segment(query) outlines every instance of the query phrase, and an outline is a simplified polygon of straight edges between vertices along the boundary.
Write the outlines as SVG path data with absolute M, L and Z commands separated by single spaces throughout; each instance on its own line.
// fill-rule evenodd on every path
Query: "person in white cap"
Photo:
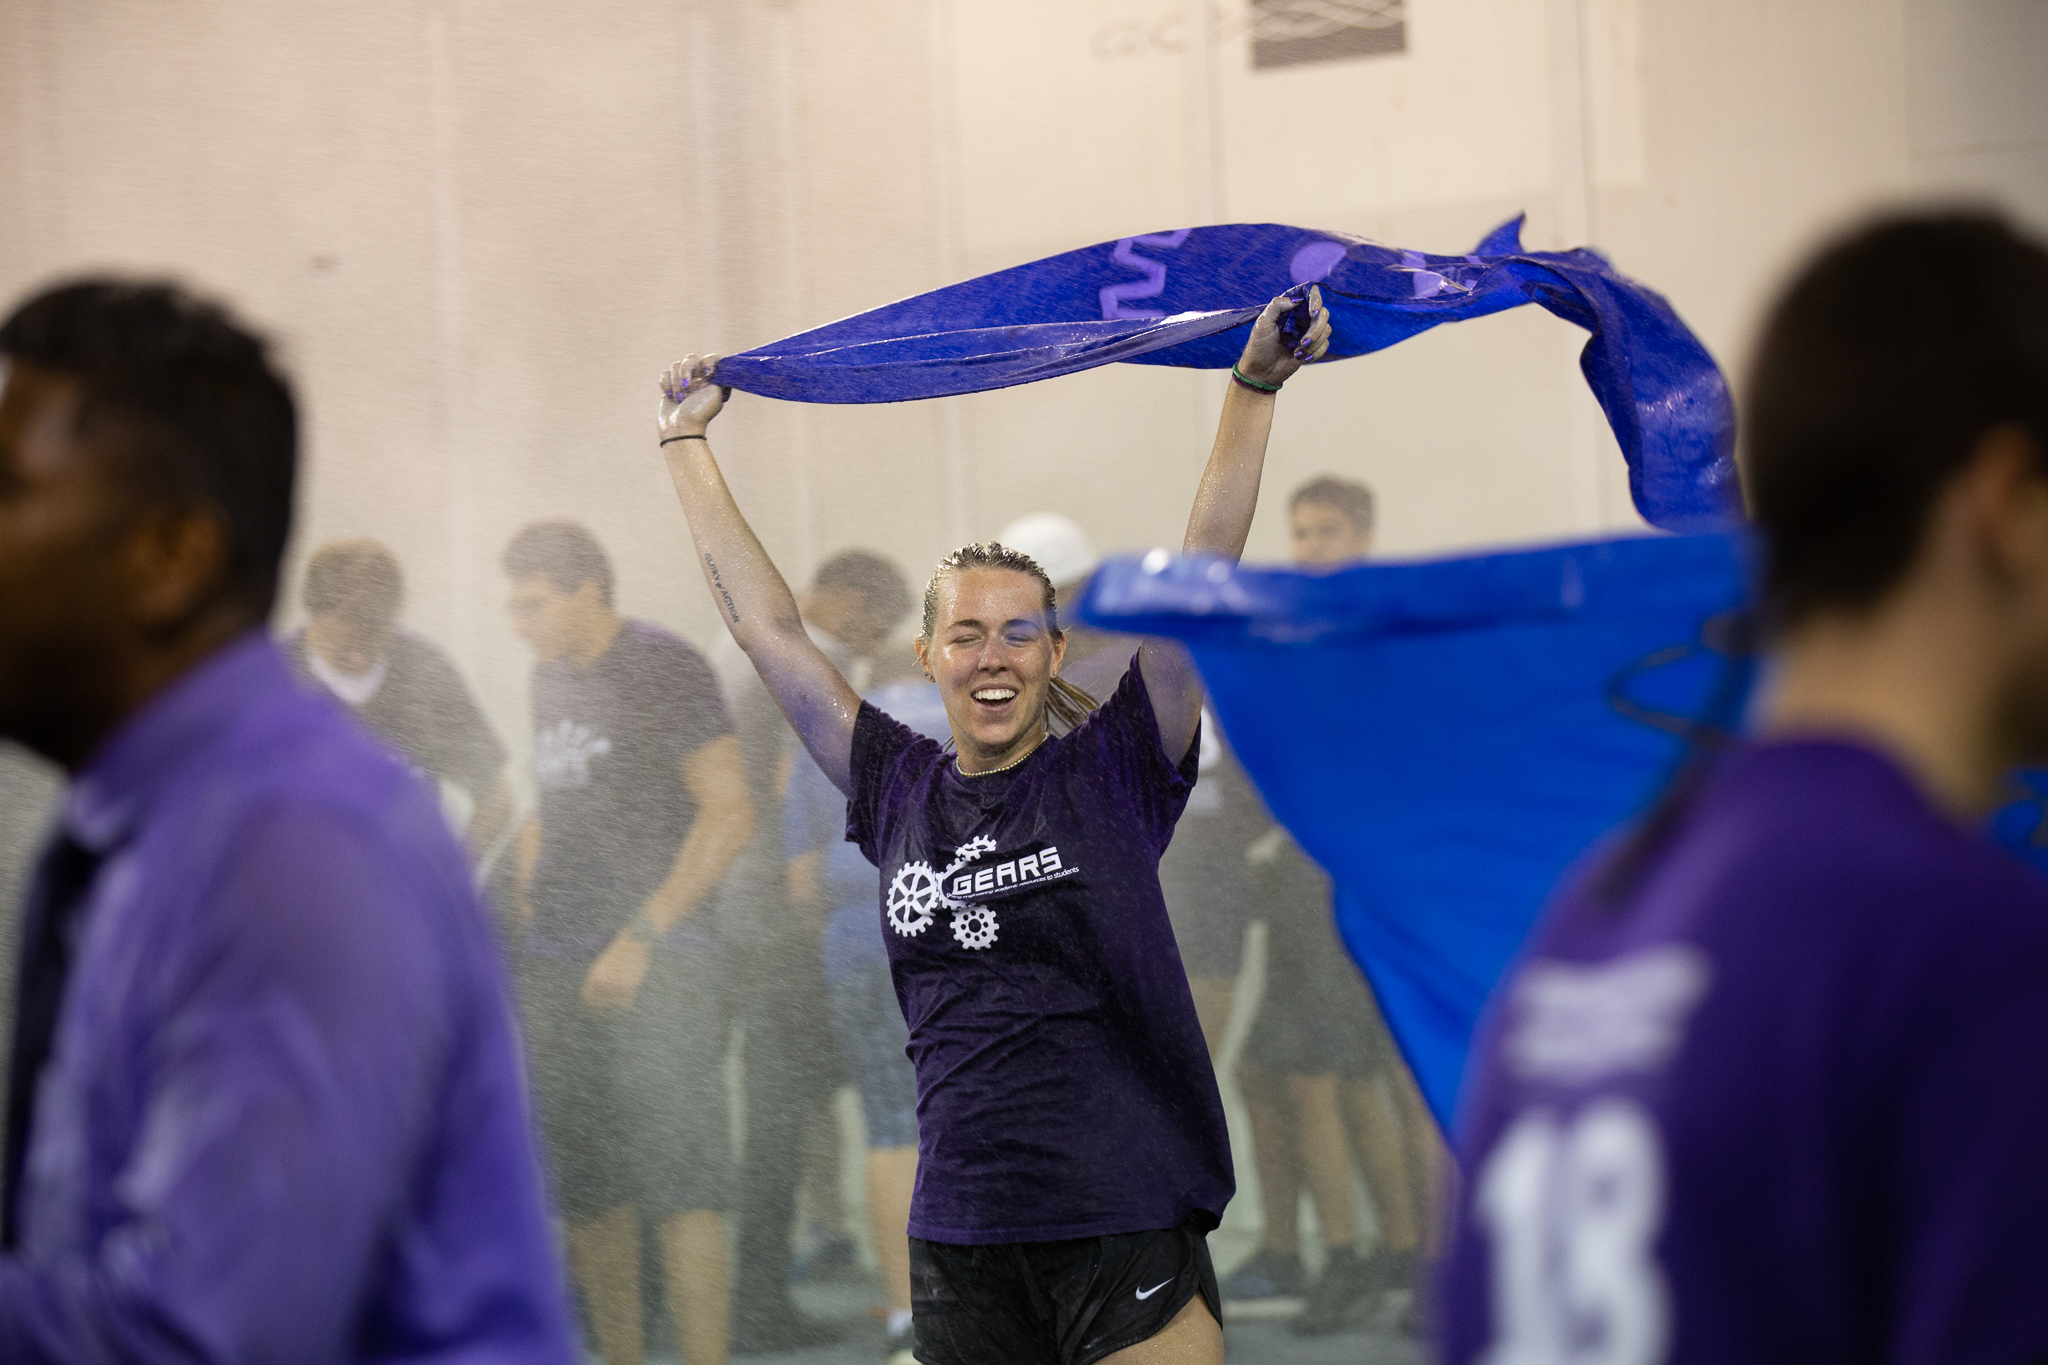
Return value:
M 1038 512 L 1015 519 L 1000 531 L 995 541 L 1030 557 L 1042 568 L 1054 586 L 1060 615 L 1068 620 L 1102 559 L 1089 535 L 1072 519 L 1060 513 Z M 1066 648 L 1061 674 L 1095 699 L 1111 696 L 1140 643 L 1137 637 L 1100 631 L 1081 624 L 1066 625 Z

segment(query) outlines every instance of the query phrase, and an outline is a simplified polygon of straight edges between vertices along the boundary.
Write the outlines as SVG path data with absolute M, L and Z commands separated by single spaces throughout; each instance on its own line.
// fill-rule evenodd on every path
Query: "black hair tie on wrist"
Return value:
M 708 436 L 703 434 L 695 434 L 691 435 L 680 435 L 662 439 L 658 445 L 663 446 L 678 441 L 695 440 L 708 441 Z

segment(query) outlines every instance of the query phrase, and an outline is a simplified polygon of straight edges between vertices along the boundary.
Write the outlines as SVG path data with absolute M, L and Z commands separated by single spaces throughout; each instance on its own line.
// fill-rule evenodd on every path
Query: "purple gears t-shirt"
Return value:
M 1444 1361 L 1762 1362 L 1999 1365 L 2048 1358 L 2048 884 L 2013 859 L 1940 816 L 1889 761 L 1849 743 L 1769 742 L 1736 752 L 1710 776 L 1633 889 L 1608 901 L 1583 884 L 1562 894 L 1481 1026 L 1461 1129 L 1465 1193 L 1441 1294 Z
M 1195 779 L 1196 745 L 1176 764 L 1164 751 L 1139 667 L 1090 719 L 1005 772 L 962 777 L 951 753 L 864 702 L 855 728 L 847 834 L 882 871 L 882 927 L 918 1079 L 919 1164 L 908 1232 L 931 1242 L 977 1244 L 1054 1240 L 1173 1227 L 1192 1217 L 1213 1228 L 1235 1188 L 1222 1106 L 1160 889 L 1157 866 Z

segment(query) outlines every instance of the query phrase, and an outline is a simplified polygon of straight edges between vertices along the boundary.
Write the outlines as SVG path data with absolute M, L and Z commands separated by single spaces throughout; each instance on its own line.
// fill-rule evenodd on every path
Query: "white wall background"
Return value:
M 454 649 L 505 734 L 523 749 L 527 661 L 505 624 L 497 552 L 526 519 L 570 514 L 598 529 L 618 561 L 623 605 L 708 645 L 716 628 L 649 434 L 658 368 L 688 349 L 736 349 L 966 276 L 1103 239 L 1209 221 L 1270 220 L 1363 233 L 1400 246 L 1460 251 L 1509 214 L 1527 210 L 1531 246 L 1595 245 L 1669 296 L 1731 371 L 1771 285 L 1822 230 L 1870 207 L 1928 194 L 1987 198 L 2048 225 L 2048 0 L 1409 0 L 1407 53 L 1254 73 L 1238 0 L 833 0 L 300 0 L 0 0 L 0 296 L 88 267 L 171 271 L 227 296 L 284 341 L 308 415 L 298 554 L 335 535 L 375 535 L 395 546 L 411 576 L 410 620 Z M 716 431 L 739 498 L 792 578 L 849 543 L 877 546 L 917 573 L 946 548 L 1040 507 L 1073 513 L 1108 547 L 1176 541 L 1221 391 L 1217 375 L 1116 367 L 1020 390 L 911 406 L 809 409 L 741 398 Z M 1633 525 L 1620 458 L 1574 368 L 1579 332 L 1528 308 L 1308 374 L 1288 389 L 1252 555 L 1279 558 L 1286 487 L 1323 470 L 1367 478 L 1383 493 L 1385 550 L 1408 555 Z

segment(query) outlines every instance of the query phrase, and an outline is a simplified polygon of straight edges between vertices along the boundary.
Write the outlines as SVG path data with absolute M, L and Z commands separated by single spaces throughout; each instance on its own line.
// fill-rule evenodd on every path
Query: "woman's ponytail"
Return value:
M 1046 704 L 1049 726 L 1058 725 L 1057 733 L 1067 733 L 1079 727 L 1100 704 L 1089 692 L 1055 675 L 1050 681 Z

